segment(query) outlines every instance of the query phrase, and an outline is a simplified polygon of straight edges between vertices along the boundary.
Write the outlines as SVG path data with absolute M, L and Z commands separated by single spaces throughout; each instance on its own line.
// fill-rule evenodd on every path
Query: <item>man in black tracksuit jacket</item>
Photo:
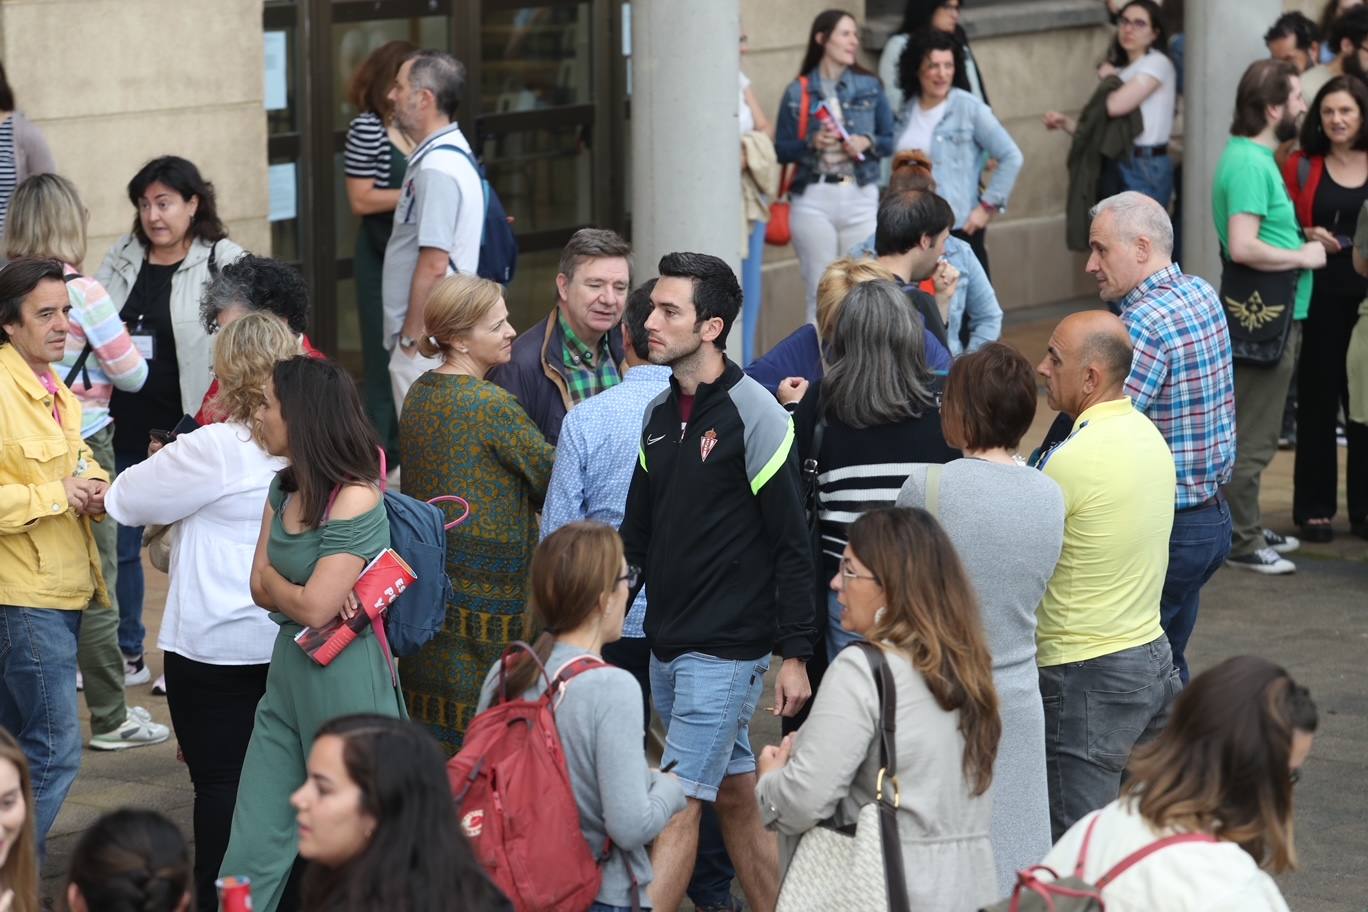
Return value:
M 775 644 L 784 659 L 775 687 L 776 714 L 795 715 L 811 693 L 804 665 L 815 639 L 811 553 L 801 498 L 792 420 L 772 395 L 722 354 L 725 337 L 740 308 L 741 294 L 735 276 L 722 260 L 705 254 L 677 253 L 662 258 L 648 322 L 651 361 L 672 366 L 671 388 L 646 407 L 640 449 L 621 529 L 628 562 L 643 568 L 648 591 L 645 631 L 651 646 L 651 692 L 668 732 L 661 767 L 672 765 L 690 800 L 655 842 L 651 896 L 657 908 L 677 908 L 692 869 L 701 801 L 715 802 L 738 876 L 752 908 L 773 908 L 777 893 L 777 852 L 773 838 L 764 834 L 753 792 L 756 766 L 747 732 Z

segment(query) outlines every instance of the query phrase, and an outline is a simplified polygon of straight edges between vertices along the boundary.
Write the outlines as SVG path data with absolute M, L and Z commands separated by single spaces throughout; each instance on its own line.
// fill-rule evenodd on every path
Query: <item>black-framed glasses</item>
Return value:
M 617 577 L 617 582 L 626 582 L 629 589 L 635 588 L 640 580 L 641 576 L 641 569 L 634 565 L 627 565 L 627 571 L 624 575 Z

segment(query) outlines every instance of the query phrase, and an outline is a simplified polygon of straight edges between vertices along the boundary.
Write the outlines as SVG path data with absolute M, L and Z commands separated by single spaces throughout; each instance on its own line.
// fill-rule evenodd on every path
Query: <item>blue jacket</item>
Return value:
M 976 351 L 984 345 L 1000 338 L 1003 314 L 994 289 L 985 271 L 968 243 L 954 236 L 948 236 L 945 245 L 945 259 L 960 272 L 959 282 L 948 309 L 948 343 L 951 355 L 957 357 L 966 352 Z M 865 241 L 851 248 L 847 255 L 853 259 L 875 258 L 875 235 L 871 234 Z M 967 317 L 971 329 L 967 348 L 962 346 L 960 340 L 961 327 Z
M 951 88 L 946 113 L 936 128 L 931 152 L 932 168 L 938 193 L 949 202 L 954 213 L 956 229 L 961 228 L 974 207 L 982 200 L 1004 211 L 1023 164 L 1023 156 L 1019 148 L 988 106 L 968 92 Z M 919 102 L 914 98 L 909 100 L 898 115 L 894 128 L 894 136 L 900 138 L 911 114 L 911 106 Z M 989 158 L 997 160 L 998 165 L 983 193 L 978 193 L 983 167 Z
M 821 379 L 823 375 L 822 351 L 815 327 L 810 322 L 804 324 L 746 367 L 745 372 L 773 394 L 781 382 L 788 377 L 801 377 L 811 382 Z M 924 330 L 924 338 L 927 368 L 936 373 L 943 374 L 949 370 L 952 358 L 930 330 Z
M 856 181 L 862 186 L 878 181 L 880 174 L 879 160 L 892 154 L 894 137 L 892 112 L 878 77 L 868 73 L 860 73 L 848 68 L 837 83 L 836 90 L 847 133 L 868 136 L 872 142 L 871 148 L 864 153 L 864 161 L 854 163 Z M 822 99 L 818 84 L 818 68 L 807 74 L 809 102 L 808 132 L 806 137 L 798 137 L 798 124 L 802 90 L 796 78 L 785 89 L 778 113 L 775 146 L 779 163 L 797 163 L 791 192 L 800 193 L 813 179 L 817 162 L 817 152 L 808 142 L 818 129 L 815 112 Z

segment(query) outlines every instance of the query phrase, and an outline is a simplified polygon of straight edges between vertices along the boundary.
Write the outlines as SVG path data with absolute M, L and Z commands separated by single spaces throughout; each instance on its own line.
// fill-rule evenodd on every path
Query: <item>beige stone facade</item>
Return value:
M 267 223 L 266 125 L 262 107 L 262 0 L 8 0 L 0 5 L 0 53 L 19 108 L 41 128 L 52 150 L 60 172 L 74 180 L 90 213 L 86 271 L 93 272 L 116 237 L 130 229 L 135 212 L 126 195 L 127 182 L 149 158 L 172 153 L 192 160 L 216 187 L 219 210 L 233 238 L 251 250 L 269 251 L 270 237 Z

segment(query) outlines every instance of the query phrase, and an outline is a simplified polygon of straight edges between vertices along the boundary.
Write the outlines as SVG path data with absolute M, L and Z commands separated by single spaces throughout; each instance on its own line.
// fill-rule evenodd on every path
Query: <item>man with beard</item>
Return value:
M 1368 80 L 1368 50 L 1362 48 L 1368 36 L 1368 5 L 1361 5 L 1351 9 L 1338 19 L 1325 37 L 1326 43 L 1338 53 L 1329 63 L 1307 68 L 1301 76 L 1301 94 L 1309 107 L 1319 90 L 1333 77 L 1346 74 Z
M 1278 304 L 1293 306 L 1293 321 L 1280 360 L 1271 366 L 1236 362 L 1234 370 L 1236 417 L 1236 463 L 1227 490 L 1234 537 L 1226 564 L 1266 574 L 1294 573 L 1296 567 L 1275 549 L 1292 543 L 1262 527 L 1258 500 L 1260 477 L 1276 450 L 1283 406 L 1298 354 L 1301 322 L 1308 312 L 1312 271 L 1326 265 L 1326 250 L 1317 242 L 1308 242 L 1302 234 L 1293 205 L 1274 158 L 1274 148 L 1296 135 L 1298 122 L 1307 109 L 1295 68 L 1287 62 L 1265 59 L 1249 65 L 1238 86 L 1231 137 L 1214 173 L 1212 196 L 1213 216 L 1224 259 L 1256 271 L 1274 273 L 1301 270 L 1292 302 L 1266 301 L 1271 313 Z

